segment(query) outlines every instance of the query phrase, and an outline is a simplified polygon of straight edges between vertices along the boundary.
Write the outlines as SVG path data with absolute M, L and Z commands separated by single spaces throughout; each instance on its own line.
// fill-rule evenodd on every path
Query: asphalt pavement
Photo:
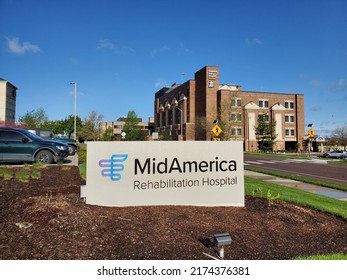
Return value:
M 78 166 L 78 155 L 77 154 L 73 155 L 71 157 L 71 155 L 64 159 L 63 163 L 66 165 Z

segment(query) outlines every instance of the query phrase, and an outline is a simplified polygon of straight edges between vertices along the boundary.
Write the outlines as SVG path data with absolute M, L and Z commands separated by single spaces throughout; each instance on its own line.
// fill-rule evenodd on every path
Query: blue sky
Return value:
M 104 115 L 103 121 L 113 121 L 133 110 L 146 121 L 153 113 L 154 93 L 162 87 L 192 79 L 196 71 L 207 65 L 220 67 L 220 83 L 239 84 L 245 90 L 291 93 L 301 93 L 305 95 L 305 124 L 312 123 L 317 133 L 323 136 L 329 136 L 332 129 L 347 125 L 347 0 L 292 0 L 288 1 L 272 0 L 255 1 L 247 0 L 96 0 L 50 0 L 0 0 L 0 76 L 18 87 L 17 98 L 17 117 L 43 106 L 50 120 L 63 119 L 74 112 L 73 99 L 74 89 L 70 82 L 77 81 L 77 113 L 83 120 L 92 110 Z

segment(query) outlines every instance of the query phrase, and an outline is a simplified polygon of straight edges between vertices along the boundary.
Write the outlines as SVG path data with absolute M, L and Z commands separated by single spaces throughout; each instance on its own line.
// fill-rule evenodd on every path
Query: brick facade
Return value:
M 172 139 L 181 140 L 211 140 L 213 136 L 212 130 L 215 120 L 219 120 L 219 125 L 223 130 L 222 140 L 244 140 L 244 151 L 258 151 L 255 129 L 258 124 L 258 117 L 265 114 L 268 121 L 275 120 L 276 124 L 275 128 L 276 140 L 273 150 L 295 150 L 297 143 L 303 144 L 304 136 L 304 94 L 298 94 L 243 91 L 240 86 L 219 84 L 219 68 L 215 66 L 206 66 L 195 73 L 194 80 L 190 80 L 180 85 L 175 83 L 170 87 L 161 88 L 155 95 L 154 109 L 155 123 L 155 130 L 162 134 L 170 135 Z

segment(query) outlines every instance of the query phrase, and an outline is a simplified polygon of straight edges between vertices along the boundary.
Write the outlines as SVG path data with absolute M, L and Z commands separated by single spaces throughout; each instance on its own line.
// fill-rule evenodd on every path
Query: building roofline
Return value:
M 5 82 L 9 84 L 16 89 L 18 89 L 18 88 L 8 81 L 0 77 L 0 81 L 1 81 Z
M 239 92 L 247 93 L 264 94 L 273 94 L 290 95 L 305 95 L 302 93 L 286 93 L 276 92 L 260 91 L 253 91 L 249 90 L 245 91 L 246 90 L 240 90 Z M 231 90 L 223 89 L 219 89 L 219 91 L 229 91 Z

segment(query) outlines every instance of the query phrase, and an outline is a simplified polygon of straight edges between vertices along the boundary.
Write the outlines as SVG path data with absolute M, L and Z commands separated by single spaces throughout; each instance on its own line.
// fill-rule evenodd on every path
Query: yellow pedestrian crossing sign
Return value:
M 222 133 L 222 129 L 217 125 L 215 125 L 212 130 L 213 133 L 217 136 L 218 136 Z
M 214 136 L 213 141 L 220 141 L 220 138 L 219 137 L 215 137 Z
M 310 128 L 308 131 L 308 135 L 312 137 L 313 136 L 315 135 L 315 132 L 313 128 Z

